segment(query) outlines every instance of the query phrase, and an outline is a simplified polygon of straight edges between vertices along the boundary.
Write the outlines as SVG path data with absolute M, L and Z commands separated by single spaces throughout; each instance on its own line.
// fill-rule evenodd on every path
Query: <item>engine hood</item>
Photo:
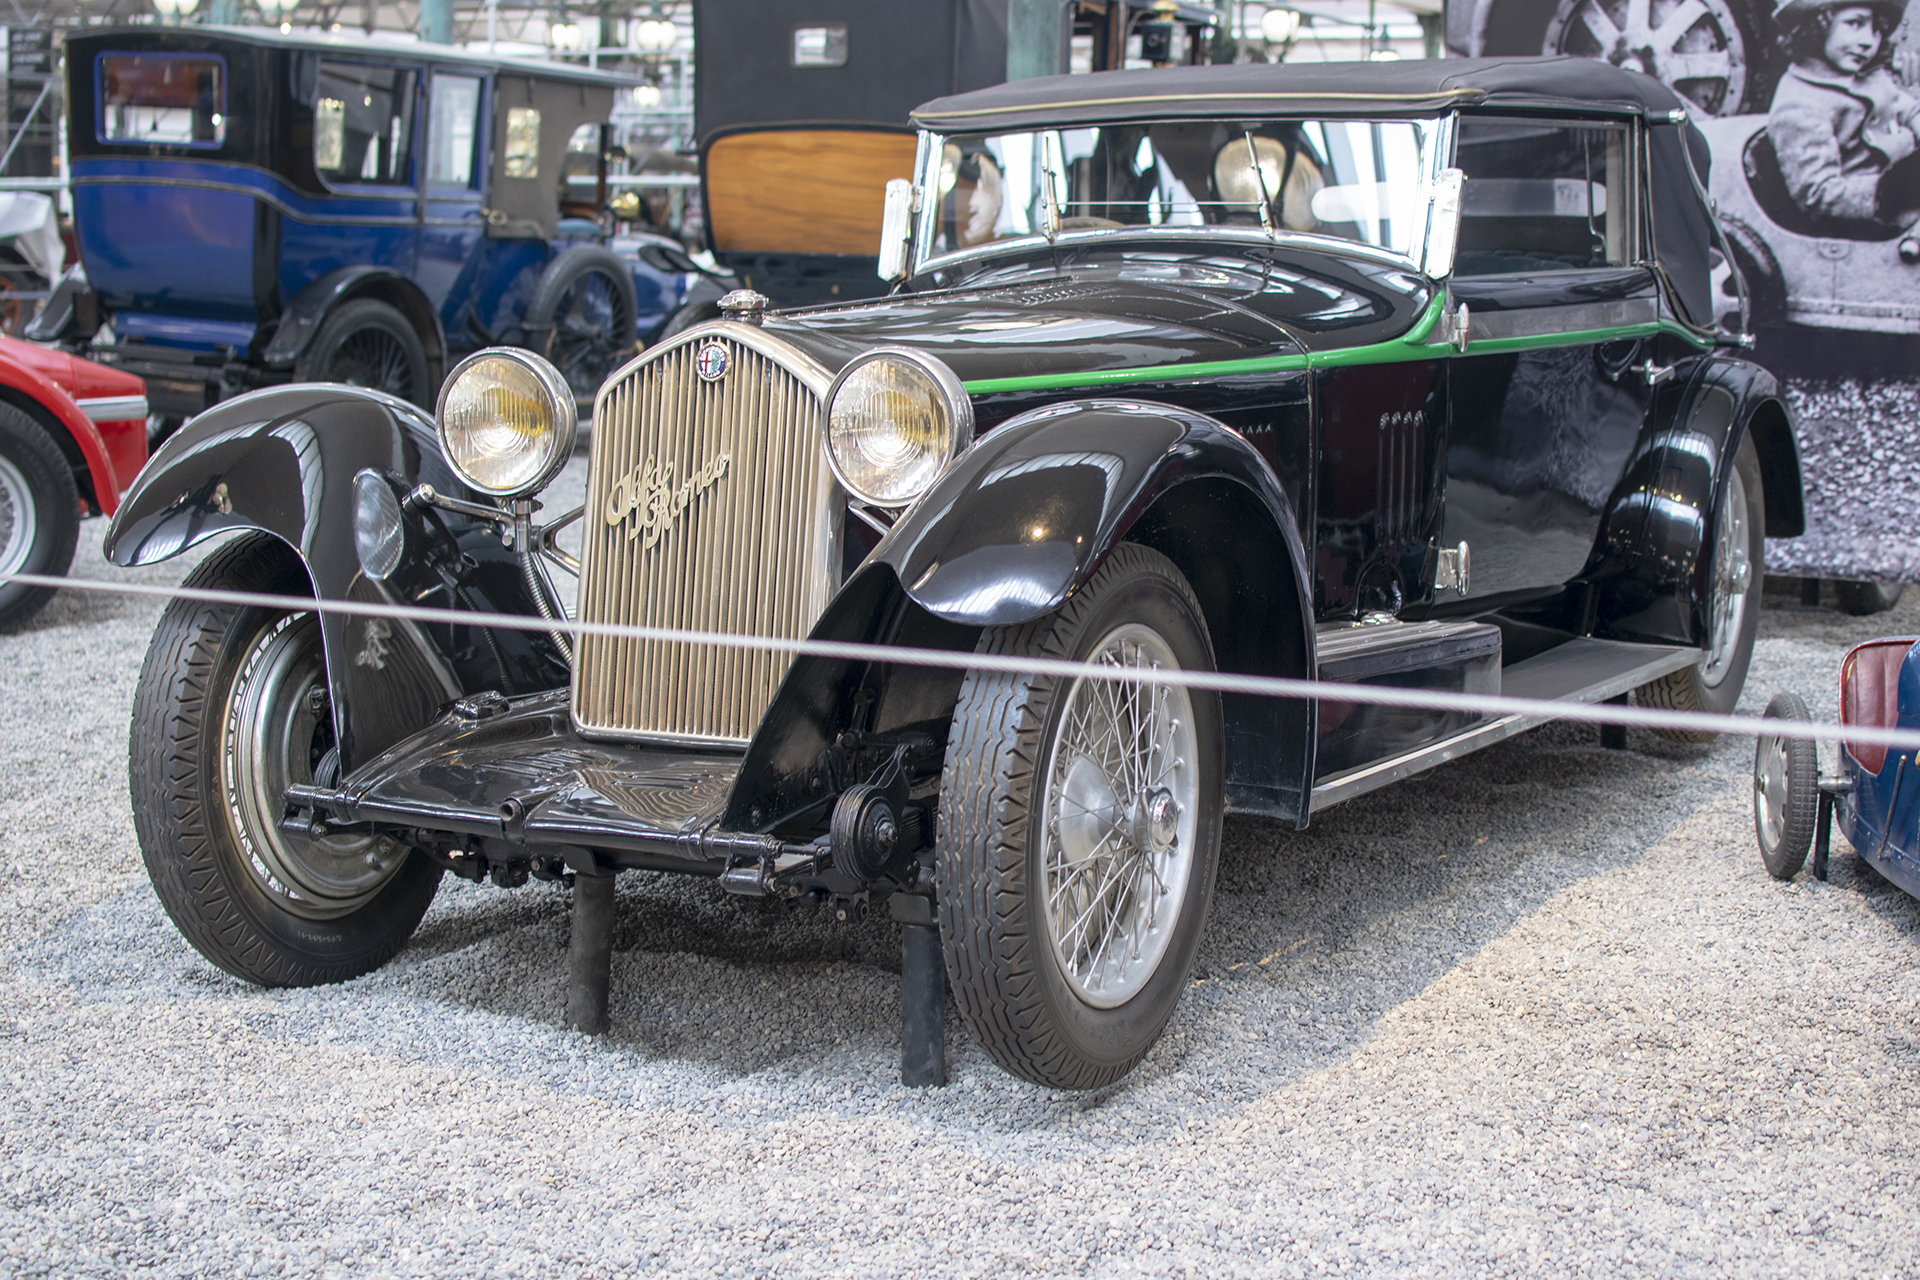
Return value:
M 1387 340 L 1410 330 L 1431 297 L 1432 285 L 1413 272 L 1371 262 L 1271 249 L 1223 254 L 1217 248 L 1170 252 L 1163 246 L 1142 244 L 1116 251 L 1045 254 L 998 260 L 949 285 L 938 276 L 917 278 L 891 297 L 866 303 L 797 310 L 767 316 L 765 328 L 833 370 L 878 345 L 914 347 L 944 361 L 966 384 L 1008 378 L 1061 376 L 1322 352 Z

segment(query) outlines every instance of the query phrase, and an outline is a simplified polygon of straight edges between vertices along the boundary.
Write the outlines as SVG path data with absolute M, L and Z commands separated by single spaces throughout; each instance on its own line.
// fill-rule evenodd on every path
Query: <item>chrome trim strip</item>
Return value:
M 146 395 L 132 395 L 78 399 L 75 402 L 78 408 L 94 423 L 133 420 L 143 420 L 149 416 L 148 401 Z
M 1472 315 L 1471 340 L 1476 343 L 1481 341 L 1584 332 L 1656 323 L 1659 319 L 1657 301 L 1651 297 L 1498 311 L 1475 310 Z

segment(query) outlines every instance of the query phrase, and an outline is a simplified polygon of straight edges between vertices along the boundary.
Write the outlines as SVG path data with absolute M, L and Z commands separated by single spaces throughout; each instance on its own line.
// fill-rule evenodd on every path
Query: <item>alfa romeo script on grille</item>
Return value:
M 731 456 L 722 452 L 675 486 L 670 468 L 650 457 L 614 482 L 610 489 L 604 515 L 608 526 L 617 526 L 631 514 L 635 518 L 627 533 L 628 539 L 641 538 L 645 549 L 653 548 L 696 497 L 725 476 Z

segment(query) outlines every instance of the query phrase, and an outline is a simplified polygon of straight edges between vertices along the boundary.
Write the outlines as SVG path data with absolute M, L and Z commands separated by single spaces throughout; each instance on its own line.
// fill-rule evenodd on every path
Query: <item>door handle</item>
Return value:
M 1640 364 L 1629 366 L 1630 371 L 1641 373 L 1650 388 L 1656 386 L 1674 375 L 1675 367 L 1671 365 L 1662 366 L 1655 364 L 1651 358 Z

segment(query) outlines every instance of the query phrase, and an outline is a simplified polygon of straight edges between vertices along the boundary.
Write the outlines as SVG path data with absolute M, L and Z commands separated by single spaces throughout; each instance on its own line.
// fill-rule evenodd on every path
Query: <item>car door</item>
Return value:
M 342 266 L 376 265 L 411 276 L 416 267 L 419 229 L 418 174 L 414 132 L 421 67 L 384 61 L 321 58 L 314 86 L 313 167 L 328 195 L 282 220 L 280 278 L 282 297 L 292 297 L 307 284 Z
M 485 155 L 484 121 L 485 79 L 480 75 L 435 68 L 428 86 L 420 249 L 416 280 L 439 312 L 445 332 L 456 346 L 470 345 L 463 340 L 480 269 L 485 225 L 481 178 Z
M 1443 547 L 1468 543 L 1471 567 L 1470 597 L 1488 602 L 1548 594 L 1578 575 L 1589 558 L 1603 512 L 1639 435 L 1660 370 L 1654 362 L 1659 316 L 1658 281 L 1643 259 L 1633 161 L 1638 143 L 1631 121 L 1466 117 L 1459 128 L 1456 162 L 1466 175 L 1452 293 L 1468 310 L 1468 344 L 1450 368 Z

